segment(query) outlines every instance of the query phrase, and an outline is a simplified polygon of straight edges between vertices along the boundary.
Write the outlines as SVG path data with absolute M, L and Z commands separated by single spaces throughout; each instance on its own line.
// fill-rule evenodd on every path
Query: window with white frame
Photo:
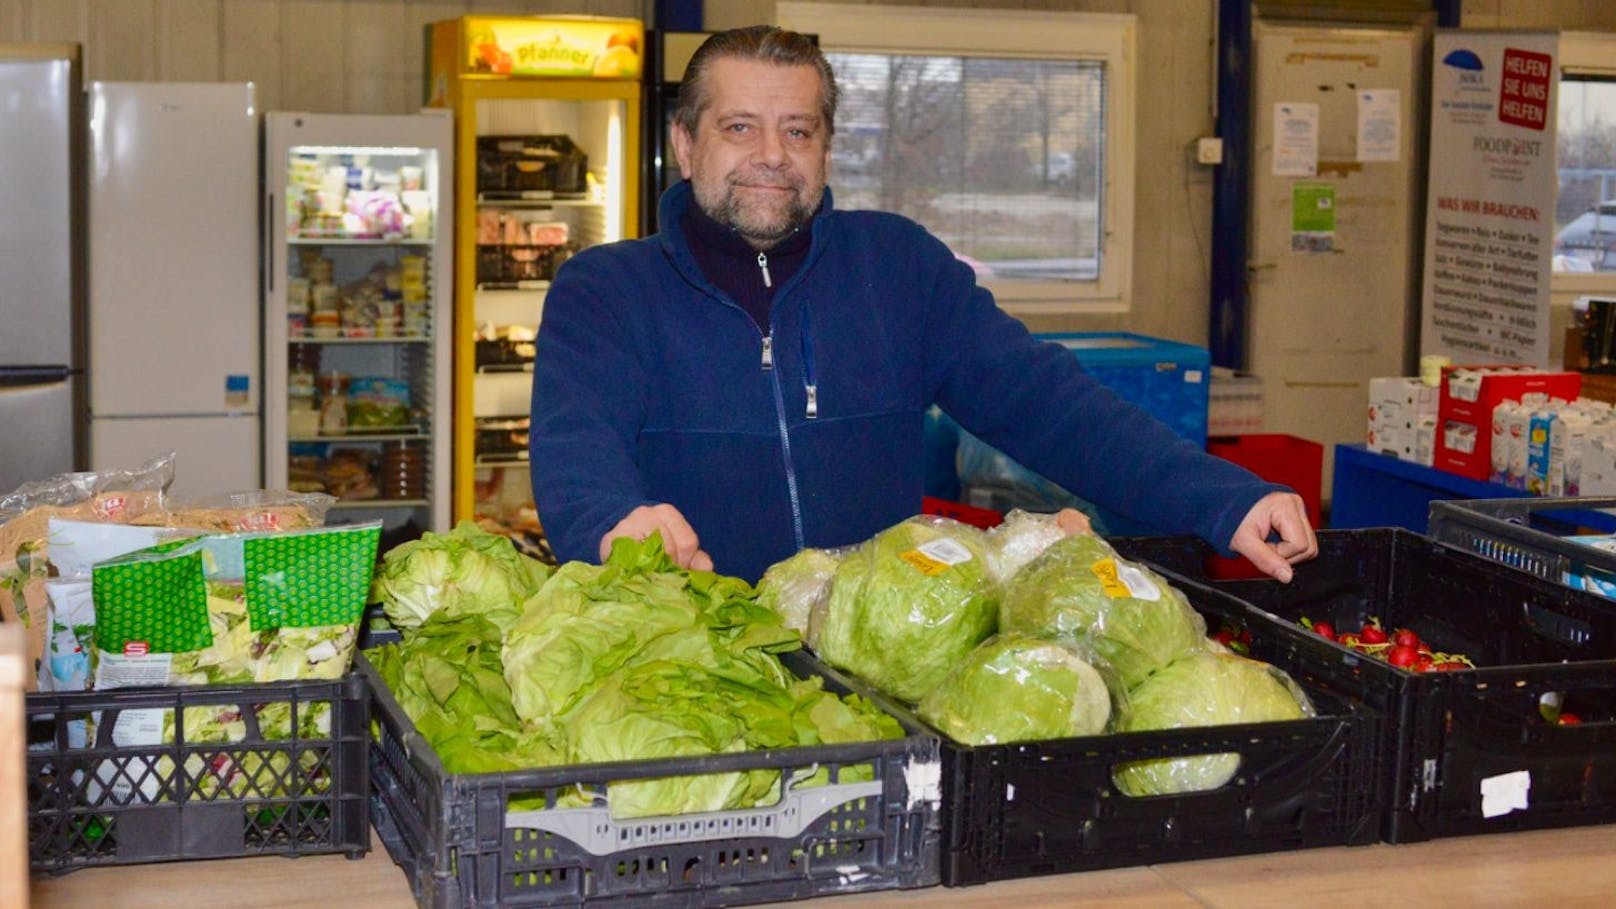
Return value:
M 1586 293 L 1616 291 L 1616 34 L 1565 32 L 1560 39 L 1561 76 L 1558 91 L 1557 148 L 1558 190 L 1555 214 L 1554 285 L 1557 290 Z
M 1134 16 L 1124 15 L 778 2 L 779 25 L 816 36 L 834 68 L 841 93 L 833 142 L 830 181 L 839 208 L 874 208 L 906 215 L 928 228 L 977 271 L 978 279 L 1006 309 L 1033 311 L 1119 311 L 1127 309 L 1130 285 L 1133 187 Z

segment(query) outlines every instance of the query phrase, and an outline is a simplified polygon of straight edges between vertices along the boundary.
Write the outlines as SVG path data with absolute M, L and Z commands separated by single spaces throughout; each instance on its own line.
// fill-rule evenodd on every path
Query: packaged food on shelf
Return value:
M 380 495 L 375 472 L 375 453 L 371 449 L 352 447 L 332 448 L 323 470 L 322 476 L 326 491 L 340 500 L 346 501 L 375 499 Z
M 566 135 L 486 135 L 477 137 L 477 172 L 476 185 L 479 193 L 511 194 L 513 198 L 581 197 L 587 193 L 588 156 Z

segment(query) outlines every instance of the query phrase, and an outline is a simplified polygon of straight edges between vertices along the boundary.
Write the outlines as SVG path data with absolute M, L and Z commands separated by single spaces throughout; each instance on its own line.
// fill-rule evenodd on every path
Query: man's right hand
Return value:
M 638 506 L 603 536 L 600 545 L 600 558 L 603 563 L 610 552 L 612 540 L 621 537 L 628 537 L 635 540 L 644 540 L 654 532 L 660 531 L 664 547 L 671 557 L 680 567 L 693 570 L 713 570 L 713 563 L 709 555 L 702 550 L 696 533 L 677 508 L 668 504 Z

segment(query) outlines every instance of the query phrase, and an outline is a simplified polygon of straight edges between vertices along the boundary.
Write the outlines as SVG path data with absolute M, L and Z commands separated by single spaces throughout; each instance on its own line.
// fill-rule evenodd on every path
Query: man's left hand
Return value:
M 1295 493 L 1275 492 L 1265 496 L 1254 505 L 1244 518 L 1230 541 L 1230 548 L 1248 559 L 1260 570 L 1283 583 L 1289 583 L 1294 575 L 1290 565 L 1313 558 L 1318 554 L 1317 539 L 1308 521 L 1303 500 Z M 1269 535 L 1277 535 L 1278 542 L 1268 543 Z

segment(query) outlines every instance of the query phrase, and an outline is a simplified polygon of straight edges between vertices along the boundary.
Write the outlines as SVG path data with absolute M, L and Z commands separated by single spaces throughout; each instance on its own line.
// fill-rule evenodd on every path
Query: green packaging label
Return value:
M 115 654 L 180 653 L 205 649 L 213 643 L 208 616 L 202 550 L 195 546 L 184 552 L 173 552 L 183 544 L 165 544 L 130 556 L 95 565 L 92 575 L 92 593 L 97 611 L 94 638 L 98 649 Z
M 356 624 L 361 620 L 371 581 L 379 543 L 380 525 L 364 525 L 360 527 L 247 537 L 244 542 L 245 596 L 253 630 L 259 631 L 285 627 L 315 627 Z

